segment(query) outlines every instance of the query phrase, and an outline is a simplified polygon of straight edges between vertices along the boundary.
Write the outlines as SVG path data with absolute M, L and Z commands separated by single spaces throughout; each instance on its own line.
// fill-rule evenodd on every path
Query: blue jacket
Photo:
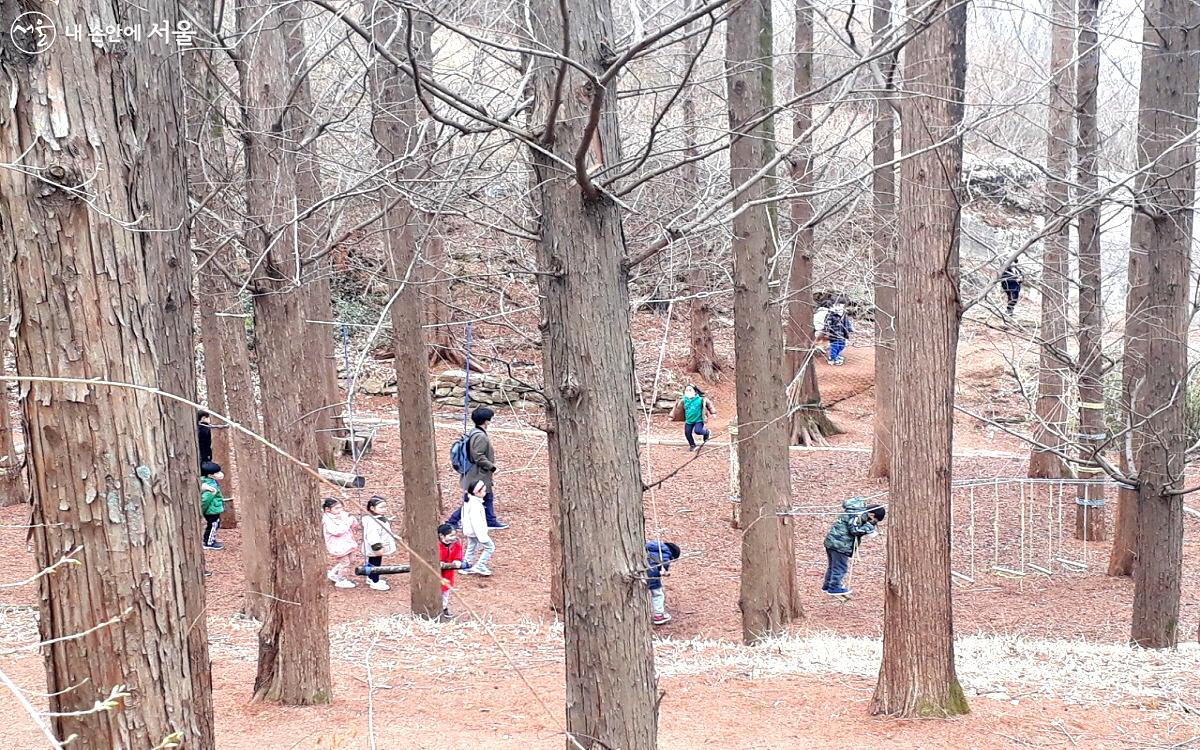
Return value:
M 648 569 L 647 574 L 647 585 L 650 590 L 658 590 L 662 588 L 662 573 L 669 570 L 672 558 L 670 551 L 665 542 L 654 540 L 645 543 Z

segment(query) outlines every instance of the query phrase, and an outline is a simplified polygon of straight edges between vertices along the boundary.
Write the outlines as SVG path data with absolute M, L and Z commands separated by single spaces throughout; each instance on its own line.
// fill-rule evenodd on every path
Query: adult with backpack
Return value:
M 465 433 L 451 448 L 450 456 L 452 466 L 459 474 L 464 504 L 469 490 L 482 480 L 487 490 L 483 500 L 486 522 L 489 529 L 505 529 L 509 527 L 495 516 L 493 482 L 496 469 L 494 451 L 486 428 L 494 416 L 494 411 L 486 407 L 478 407 L 470 413 L 474 428 Z M 446 522 L 455 527 L 460 525 L 463 510 L 460 505 Z

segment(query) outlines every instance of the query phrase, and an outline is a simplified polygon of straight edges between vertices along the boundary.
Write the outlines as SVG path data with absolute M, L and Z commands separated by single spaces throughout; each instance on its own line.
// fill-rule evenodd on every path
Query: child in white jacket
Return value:
M 492 572 L 487 565 L 495 549 L 495 543 L 490 538 L 483 500 L 487 492 L 486 484 L 480 479 L 471 489 L 466 498 L 461 519 L 463 533 L 467 540 L 464 573 L 491 576 Z M 480 553 L 478 559 L 475 560 L 476 551 Z
M 390 555 L 396 553 L 396 542 L 390 526 L 390 520 L 387 516 L 386 499 L 378 496 L 372 496 L 367 503 L 367 514 L 363 516 L 361 521 L 363 554 L 366 559 L 368 568 L 380 566 L 385 555 Z M 389 590 L 390 586 L 386 582 L 381 581 L 378 573 L 368 571 L 368 585 L 371 589 L 381 591 Z

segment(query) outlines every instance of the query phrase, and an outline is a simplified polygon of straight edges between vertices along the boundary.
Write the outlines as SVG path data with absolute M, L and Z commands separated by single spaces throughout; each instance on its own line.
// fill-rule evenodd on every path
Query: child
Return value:
M 833 306 L 825 319 L 825 332 L 830 342 L 829 359 L 831 364 L 837 366 L 844 364 L 842 354 L 850 336 L 854 330 L 852 322 L 846 311 L 845 304 L 839 303 Z
M 335 498 L 324 498 L 323 503 L 323 530 L 327 550 L 333 564 L 326 576 L 339 588 L 355 588 L 355 583 L 344 576 L 346 569 L 351 567 L 353 554 L 358 545 L 355 540 L 353 530 L 358 523 L 356 519 L 346 511 L 341 502 Z
M 671 621 L 671 616 L 665 612 L 665 594 L 663 589 L 662 576 L 669 571 L 670 563 L 681 556 L 681 548 L 675 543 L 651 540 L 646 542 L 645 546 L 647 557 L 647 583 L 651 599 L 652 609 L 652 625 L 663 625 Z
M 689 384 L 685 389 L 681 400 L 683 405 L 685 426 L 685 437 L 689 446 L 689 451 L 698 450 L 693 435 L 700 435 L 706 444 L 710 437 L 710 431 L 705 428 L 705 418 L 714 413 L 712 402 L 704 397 L 704 393 L 693 385 Z
M 867 506 L 862 498 L 851 498 L 843 503 L 843 510 L 828 532 L 824 542 L 827 553 L 828 564 L 822 590 L 833 596 L 847 596 L 852 592 L 843 586 L 843 580 L 848 570 L 849 563 L 861 538 L 867 535 L 875 533 L 877 525 L 884 520 L 886 513 L 885 507 L 881 505 Z
M 200 492 L 201 498 L 201 511 L 206 523 L 202 546 L 208 550 L 223 550 L 225 546 L 217 541 L 217 533 L 224 508 L 224 500 L 219 482 L 223 477 L 223 472 L 219 465 L 211 461 L 206 461 L 201 466 Z
M 1015 307 L 1019 300 L 1024 279 L 1024 273 L 1015 261 L 1006 266 L 1000 277 L 1000 285 L 1006 299 L 1006 313 L 1010 318 L 1013 314 Z
M 439 551 L 439 557 L 442 581 L 442 604 L 443 608 L 440 619 L 444 621 L 453 619 L 449 609 L 450 593 L 455 581 L 456 571 L 467 567 L 464 563 L 463 548 L 461 542 L 456 539 L 454 527 L 448 523 L 442 523 L 437 530 L 440 542 Z
M 374 496 L 369 499 L 366 508 L 368 513 L 363 516 L 361 523 L 363 540 L 362 550 L 368 566 L 378 566 L 382 564 L 384 556 L 394 554 L 396 550 L 396 542 L 390 526 L 390 520 L 386 515 L 386 500 L 378 496 Z M 378 572 L 368 572 L 368 588 L 379 591 L 387 591 L 391 587 L 385 582 L 381 581 Z
M 461 518 L 463 533 L 467 540 L 465 561 L 470 573 L 488 577 L 492 574 L 487 564 L 495 550 L 495 542 L 490 539 L 484 503 L 487 488 L 485 483 L 480 479 L 468 493 Z M 480 553 L 476 561 L 476 551 Z

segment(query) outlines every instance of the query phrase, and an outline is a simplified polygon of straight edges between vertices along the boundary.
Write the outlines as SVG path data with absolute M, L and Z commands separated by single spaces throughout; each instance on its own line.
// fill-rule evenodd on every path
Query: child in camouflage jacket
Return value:
M 843 511 L 834 522 L 824 540 L 828 563 L 822 591 L 834 596 L 846 596 L 852 592 L 843 586 L 843 580 L 848 570 L 850 561 L 861 538 L 875 532 L 877 526 L 885 519 L 886 509 L 883 505 L 867 506 L 864 500 L 856 497 L 843 502 Z

